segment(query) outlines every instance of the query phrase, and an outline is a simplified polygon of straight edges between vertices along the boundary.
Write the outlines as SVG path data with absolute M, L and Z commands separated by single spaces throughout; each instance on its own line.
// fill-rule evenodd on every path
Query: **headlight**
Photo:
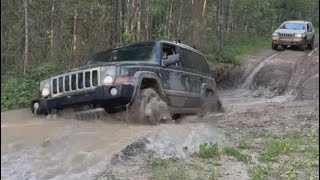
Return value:
M 101 83 L 106 85 L 107 84 L 113 84 L 115 78 L 116 70 L 116 66 L 103 66 L 105 67 L 101 67 L 100 72 L 100 81 Z
M 274 37 L 279 35 L 279 33 L 275 32 L 271 35 L 273 36 L 274 36 Z
M 113 82 L 113 77 L 109 76 L 106 76 L 103 81 L 103 84 L 112 84 Z
M 303 34 L 301 33 L 297 33 L 299 34 L 295 34 L 295 37 L 299 38 L 303 37 Z
M 50 93 L 49 89 L 45 88 L 41 90 L 43 91 L 41 93 L 43 97 L 45 97 L 49 95 Z
M 50 96 L 50 79 L 44 79 L 46 80 L 42 80 L 40 83 L 40 87 L 41 95 L 44 97 L 48 96 L 49 94 Z

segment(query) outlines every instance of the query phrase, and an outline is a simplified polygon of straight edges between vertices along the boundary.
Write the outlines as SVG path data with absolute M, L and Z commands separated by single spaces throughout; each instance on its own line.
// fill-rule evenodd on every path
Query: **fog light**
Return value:
M 37 101 L 36 103 L 34 103 L 33 107 L 35 108 L 33 109 L 38 109 L 39 107 L 39 103 Z
M 113 88 L 110 89 L 110 94 L 113 96 L 117 95 L 117 89 L 113 87 Z

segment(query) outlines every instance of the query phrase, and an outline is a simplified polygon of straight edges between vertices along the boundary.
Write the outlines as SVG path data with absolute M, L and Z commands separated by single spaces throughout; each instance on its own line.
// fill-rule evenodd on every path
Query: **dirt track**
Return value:
M 295 128 L 302 130 L 313 128 L 318 128 L 318 115 L 315 114 L 319 105 L 319 50 L 309 56 L 310 51 L 303 52 L 294 50 L 277 51 L 266 50 L 247 57 L 245 63 L 241 66 L 233 66 L 227 70 L 223 70 L 217 77 L 221 90 L 220 94 L 226 112 L 222 114 L 217 114 L 201 119 L 194 117 L 185 117 L 181 124 L 163 124 L 158 126 L 138 125 L 130 125 L 108 119 L 104 120 L 85 121 L 60 119 L 52 120 L 34 118 L 28 110 L 20 110 L 1 113 L 1 179 L 90 179 L 111 169 L 118 173 L 120 177 L 127 177 L 131 179 L 146 179 L 150 177 L 147 170 L 140 165 L 138 160 L 123 160 L 140 153 L 146 153 L 151 151 L 159 156 L 177 157 L 184 158 L 196 151 L 199 144 L 209 141 L 217 141 L 223 144 L 233 143 L 225 139 L 218 131 L 230 130 L 248 130 L 253 129 L 273 131 L 280 134 L 289 129 Z M 222 172 L 221 179 L 248 179 L 248 171 L 231 159 L 223 158 Z M 140 137 L 145 137 L 143 143 L 134 144 L 124 149 L 129 144 L 136 141 Z M 114 154 L 121 151 L 120 156 L 114 156 Z M 181 150 L 185 147 L 189 147 L 187 151 Z

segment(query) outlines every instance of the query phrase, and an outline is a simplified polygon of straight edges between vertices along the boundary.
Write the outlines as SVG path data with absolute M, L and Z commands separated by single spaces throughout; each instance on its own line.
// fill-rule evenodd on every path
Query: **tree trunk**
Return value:
M 52 32 L 51 49 L 51 53 L 50 55 L 52 60 L 57 61 L 59 60 L 60 51 L 61 41 L 61 19 L 60 15 L 61 9 L 61 0 L 53 0 L 52 12 L 53 12 L 52 28 Z
M 6 58 L 5 52 L 6 48 L 6 43 L 7 45 L 6 38 L 6 17 L 5 12 L 6 8 L 5 4 L 6 0 L 1 0 L 1 81 L 4 74 L 5 74 Z
M 225 34 L 225 1 L 223 0 L 219 0 L 219 29 L 220 45 L 223 46 L 224 46 Z
M 76 9 L 75 7 L 74 22 L 73 40 L 73 50 L 74 62 L 79 65 L 81 63 L 81 59 L 82 43 L 81 31 L 83 24 L 83 12 L 81 11 L 79 6 L 77 5 Z
M 207 18 L 205 16 L 206 6 L 207 0 L 204 0 L 202 14 L 202 18 Z
M 170 40 L 171 37 L 171 28 L 172 18 L 173 4 L 173 0 L 171 0 L 170 7 L 169 19 L 168 24 L 168 30 L 167 35 Z
M 180 31 L 181 25 L 182 14 L 183 0 L 180 0 L 179 16 L 178 20 L 177 31 L 177 35 L 176 36 L 180 35 Z M 180 37 L 179 38 L 180 40 Z
M 24 77 L 26 75 L 26 71 L 28 63 L 29 53 L 29 39 L 28 41 L 29 37 L 27 36 L 29 36 L 28 27 L 28 0 L 24 0 L 24 17 L 25 33 L 24 31 L 25 35 L 24 50 L 23 63 L 24 61 L 23 66 L 23 73 Z

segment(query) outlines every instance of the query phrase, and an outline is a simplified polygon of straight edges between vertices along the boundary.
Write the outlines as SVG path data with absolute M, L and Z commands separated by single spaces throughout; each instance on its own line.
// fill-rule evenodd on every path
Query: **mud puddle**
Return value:
M 128 125 L 123 123 L 109 122 L 100 120 L 88 121 L 83 121 L 68 119 L 60 119 L 50 120 L 43 118 L 34 118 L 28 110 L 18 110 L 1 114 L 1 179 L 89 179 L 92 175 L 97 173 L 103 169 L 111 156 L 129 143 L 151 131 L 155 127 L 140 125 Z

